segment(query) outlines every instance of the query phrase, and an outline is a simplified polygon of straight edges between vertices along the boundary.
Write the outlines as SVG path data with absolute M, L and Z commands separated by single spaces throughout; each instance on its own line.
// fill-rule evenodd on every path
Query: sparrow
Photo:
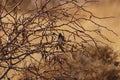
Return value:
M 63 51 L 61 52 L 65 52 L 63 48 L 63 47 L 65 40 L 64 36 L 60 33 L 58 35 L 58 40 L 57 38 L 59 48 Z

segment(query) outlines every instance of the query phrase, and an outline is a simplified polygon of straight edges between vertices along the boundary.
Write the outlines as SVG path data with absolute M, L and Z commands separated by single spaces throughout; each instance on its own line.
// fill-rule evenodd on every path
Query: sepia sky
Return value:
M 98 22 L 102 24 L 103 25 L 104 25 L 113 30 L 115 31 L 113 32 L 116 32 L 119 36 L 115 36 L 107 32 L 104 32 L 105 35 L 111 40 L 115 42 L 115 43 L 110 44 L 109 42 L 110 47 L 111 46 L 116 50 L 120 50 L 120 4 L 120 0 L 99 0 L 99 3 L 94 4 L 90 5 L 89 10 L 90 8 L 90 12 L 91 10 L 96 16 L 103 17 L 113 16 L 113 18 L 106 19 L 101 21 L 98 20 Z

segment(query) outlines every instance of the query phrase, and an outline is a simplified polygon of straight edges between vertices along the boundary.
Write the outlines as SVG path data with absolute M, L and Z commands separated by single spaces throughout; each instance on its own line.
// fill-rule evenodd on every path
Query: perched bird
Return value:
M 63 45 L 64 45 L 65 41 L 65 40 L 64 36 L 60 33 L 58 35 L 58 44 Z
M 64 51 L 63 47 L 65 40 L 64 36 L 60 33 L 58 35 L 58 40 L 57 38 L 59 48 L 62 50 L 63 53 Z

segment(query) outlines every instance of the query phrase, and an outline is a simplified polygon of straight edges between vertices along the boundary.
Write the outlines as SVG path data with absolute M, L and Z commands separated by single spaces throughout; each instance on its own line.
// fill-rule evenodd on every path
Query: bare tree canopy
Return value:
M 112 43 L 113 42 L 109 39 L 104 35 L 103 36 L 102 30 L 105 30 L 115 35 L 116 36 L 118 36 L 114 31 L 110 29 L 106 26 L 104 26 L 96 22 L 94 19 L 98 19 L 99 20 L 108 18 L 108 19 L 113 17 L 109 16 L 111 17 L 98 17 L 94 15 L 91 11 L 86 9 L 88 3 L 89 4 L 93 4 L 99 1 L 96 0 L 4 0 L 0 1 L 0 79 L 9 80 L 13 80 L 17 79 L 22 80 L 53 80 L 51 79 L 59 80 L 88 80 L 89 76 L 93 77 L 89 79 L 91 80 L 96 80 L 99 73 L 97 73 L 94 76 L 95 72 L 91 66 L 90 70 L 86 70 L 87 68 L 90 69 L 86 66 L 95 65 L 94 64 L 98 63 L 98 65 L 101 63 L 103 67 L 104 63 L 109 64 L 111 69 L 111 62 L 113 62 L 116 57 L 116 55 L 112 55 L 113 51 L 108 47 L 102 48 L 98 45 L 102 45 L 108 46 L 104 42 L 99 40 L 95 38 L 92 34 L 94 34 L 107 41 Z M 81 72 L 80 75 L 84 75 L 84 76 L 79 76 L 79 78 L 76 78 L 76 74 L 72 75 L 73 73 L 66 70 L 66 68 L 72 70 L 73 68 L 71 63 L 68 62 L 72 60 L 72 59 L 77 61 L 78 62 L 80 59 L 80 67 L 78 67 L 80 72 Z M 84 25 L 86 22 L 93 25 L 94 28 L 89 29 L 85 26 Z M 28 5 L 32 6 L 33 8 L 24 11 L 21 9 L 26 8 L 26 10 L 29 6 Z M 88 64 L 89 60 L 91 63 L 95 58 L 96 60 L 97 61 L 90 64 Z M 107 73 L 103 74 L 108 77 Z M 86 79 L 85 78 L 85 75 L 88 75 Z M 101 62 L 98 61 L 100 58 Z M 97 66 L 96 65 L 93 67 L 95 68 Z M 73 62 L 74 65 L 76 62 Z M 84 66 L 85 66 L 87 67 L 85 69 Z M 114 65 L 118 65 L 117 63 Z M 99 75 L 100 77 L 103 75 Z M 103 80 L 103 78 L 100 79 Z M 92 50 L 93 52 L 90 51 Z M 114 58 L 112 57 L 115 56 Z M 100 69 L 102 68 L 97 68 Z M 89 73 L 91 74 L 86 74 Z

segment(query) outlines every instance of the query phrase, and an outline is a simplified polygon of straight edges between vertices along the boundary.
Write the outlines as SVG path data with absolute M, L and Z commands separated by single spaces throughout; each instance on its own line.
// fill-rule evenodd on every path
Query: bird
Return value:
M 59 48 L 63 51 L 61 52 L 65 52 L 63 48 L 63 47 L 65 40 L 64 36 L 60 33 L 58 35 L 58 40 L 57 38 Z

